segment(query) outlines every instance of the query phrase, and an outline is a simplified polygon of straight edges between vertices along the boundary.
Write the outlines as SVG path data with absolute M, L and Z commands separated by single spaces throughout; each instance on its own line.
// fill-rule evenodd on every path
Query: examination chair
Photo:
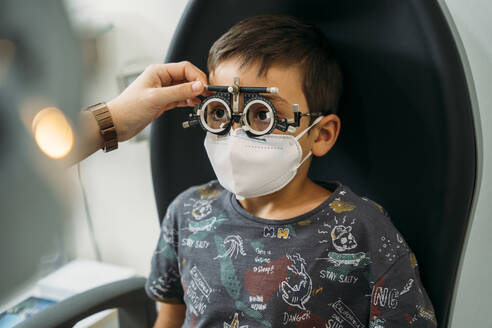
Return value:
M 288 14 L 306 18 L 320 27 L 331 42 L 341 61 L 344 77 L 344 89 L 340 111 L 342 126 L 338 142 L 326 156 L 314 159 L 310 175 L 315 180 L 339 180 L 358 194 L 371 198 L 386 208 L 395 224 L 417 256 L 424 285 L 434 305 L 439 326 L 444 328 L 448 325 L 458 270 L 475 190 L 477 154 L 473 115 L 474 93 L 467 79 L 467 62 L 447 11 L 436 0 L 416 1 L 377 0 L 313 1 L 277 0 L 273 1 L 195 0 L 189 3 L 176 30 L 166 60 L 170 62 L 189 60 L 205 72 L 208 50 L 214 41 L 238 20 L 250 16 L 265 13 Z M 159 217 L 163 218 L 167 207 L 174 197 L 191 185 L 201 184 L 215 178 L 203 146 L 204 132 L 200 129 L 183 129 L 180 124 L 187 119 L 188 109 L 179 109 L 166 113 L 152 124 L 151 153 L 152 175 Z M 72 318 L 58 313 L 64 302 L 47 309 L 29 320 L 23 327 L 67 327 L 91 312 L 118 306 L 118 301 L 111 305 L 111 296 L 102 301 L 97 296 L 102 292 L 93 290 L 65 301 L 75 304 L 77 299 L 88 299 L 96 295 L 91 302 L 80 303 L 81 307 L 71 311 Z M 125 291 L 117 289 L 133 282 L 132 292 L 143 291 L 144 281 L 132 279 L 105 288 L 117 299 L 125 296 Z M 156 314 L 150 311 L 147 319 L 123 327 L 149 327 Z

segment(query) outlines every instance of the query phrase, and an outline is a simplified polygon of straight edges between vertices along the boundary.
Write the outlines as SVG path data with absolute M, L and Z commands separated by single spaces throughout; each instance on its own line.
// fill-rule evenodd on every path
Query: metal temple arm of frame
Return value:
M 223 86 L 209 85 L 204 87 L 206 91 L 219 92 L 228 92 L 234 94 L 238 92 L 239 93 L 265 93 L 278 94 L 278 88 L 274 87 L 245 87 L 227 86 Z
M 296 127 L 299 127 L 300 123 L 300 119 L 305 116 L 316 118 L 323 115 L 323 113 L 321 112 L 305 113 L 300 112 L 299 110 L 299 106 L 298 104 L 294 104 L 292 105 L 293 109 L 294 117 L 292 118 L 280 120 L 277 124 L 276 128 L 281 131 L 283 132 L 287 131 L 291 133 L 295 133 L 296 129 Z

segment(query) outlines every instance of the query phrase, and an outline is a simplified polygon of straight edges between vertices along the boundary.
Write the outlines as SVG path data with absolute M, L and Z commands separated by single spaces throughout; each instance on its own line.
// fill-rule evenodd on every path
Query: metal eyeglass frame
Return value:
M 274 105 L 266 98 L 258 95 L 262 93 L 278 94 L 278 88 L 274 87 L 239 87 L 239 77 L 235 77 L 233 86 L 221 86 L 211 85 L 205 86 L 205 91 L 211 91 L 217 93 L 203 99 L 200 105 L 195 105 L 193 113 L 189 113 L 189 120 L 182 123 L 183 128 L 201 126 L 203 130 L 210 132 L 217 135 L 224 135 L 229 132 L 234 122 L 240 123 L 249 137 L 257 137 L 272 133 L 275 128 L 283 132 L 295 133 L 297 128 L 300 124 L 300 120 L 303 116 L 316 117 L 323 115 L 321 112 L 311 113 L 300 113 L 298 104 L 292 104 L 293 118 L 288 118 L 279 119 Z M 264 132 L 258 133 L 250 127 L 245 115 L 250 107 L 255 103 L 262 103 L 271 109 L 273 116 L 269 126 Z M 219 129 L 213 129 L 206 125 L 204 116 L 205 108 L 212 101 L 217 101 L 225 105 L 231 116 L 229 121 L 226 126 Z M 244 108 L 243 112 L 239 112 L 239 94 L 244 92 Z M 232 95 L 232 112 L 230 109 L 231 97 Z

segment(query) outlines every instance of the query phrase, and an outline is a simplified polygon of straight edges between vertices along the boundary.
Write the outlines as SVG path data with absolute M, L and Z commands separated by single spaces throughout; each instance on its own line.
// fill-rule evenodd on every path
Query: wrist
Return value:
M 80 118 L 80 134 L 81 138 L 85 141 L 85 147 L 89 148 L 90 144 L 91 152 L 93 152 L 104 147 L 104 140 L 103 136 L 99 133 L 99 127 L 95 118 L 93 114 L 87 111 L 82 111 Z
M 113 119 L 113 123 L 117 134 L 118 140 L 120 142 L 125 141 L 130 138 L 128 138 L 128 134 L 127 130 L 128 130 L 125 125 L 121 119 L 122 105 L 118 102 L 118 98 L 116 98 L 106 103 L 106 105 Z
M 95 119 L 99 128 L 99 133 L 102 137 L 104 141 L 102 148 L 105 152 L 109 152 L 118 148 L 118 137 L 116 129 L 114 125 L 113 118 L 111 113 L 106 103 L 102 102 L 88 107 L 86 110 L 91 112 Z

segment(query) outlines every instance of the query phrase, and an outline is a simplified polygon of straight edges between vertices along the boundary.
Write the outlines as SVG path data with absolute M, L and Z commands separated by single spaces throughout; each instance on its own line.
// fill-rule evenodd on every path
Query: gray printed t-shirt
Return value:
M 147 294 L 156 301 L 186 303 L 186 318 L 183 327 L 225 327 L 229 328 L 264 327 L 376 328 L 391 327 L 437 327 L 432 305 L 421 283 L 416 258 L 381 206 L 371 200 L 357 196 L 349 188 L 338 183 L 323 184 L 333 194 L 315 209 L 295 218 L 279 221 L 258 218 L 245 211 L 230 192 L 222 188 L 216 180 L 204 185 L 191 188 L 179 195 L 170 205 L 162 223 L 158 244 L 152 258 L 152 270 L 146 286 Z

